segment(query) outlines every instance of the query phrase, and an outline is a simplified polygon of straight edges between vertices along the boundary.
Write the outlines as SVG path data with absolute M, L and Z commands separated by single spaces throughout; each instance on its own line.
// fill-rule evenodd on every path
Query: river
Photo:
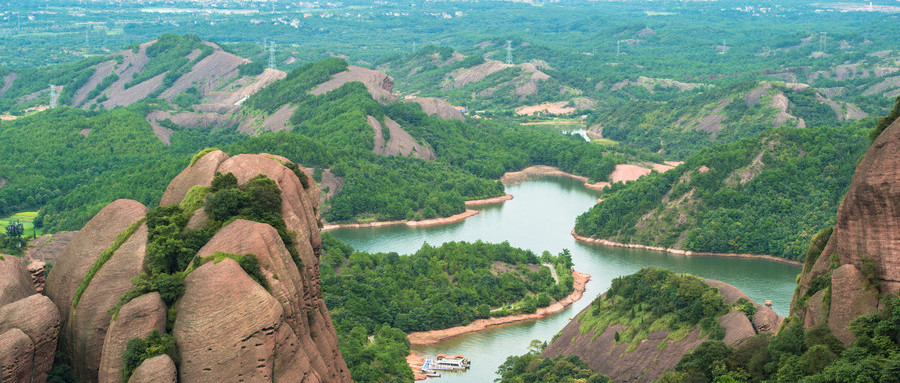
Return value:
M 502 204 L 479 207 L 481 213 L 458 223 L 434 227 L 416 228 L 404 226 L 333 230 L 332 234 L 358 249 L 372 252 L 391 251 L 406 254 L 414 252 L 426 242 L 434 246 L 449 241 L 465 241 L 508 242 L 513 246 L 530 249 L 539 254 L 545 250 L 557 253 L 565 249 L 570 249 L 576 270 L 592 275 L 583 298 L 562 312 L 538 321 L 518 323 L 490 328 L 486 331 L 452 338 L 432 346 L 413 346 L 414 350 L 426 355 L 447 354 L 463 354 L 473 362 L 469 372 L 447 373 L 432 382 L 493 382 L 497 368 L 508 356 L 524 354 L 532 339 L 548 341 L 597 296 L 606 290 L 614 278 L 633 273 L 645 266 L 657 266 L 719 280 L 735 285 L 757 302 L 771 299 L 776 312 L 783 316 L 787 314 L 800 266 L 754 259 L 711 257 L 689 257 L 639 250 L 595 246 L 577 243 L 570 234 L 575 218 L 596 203 L 597 192 L 584 188 L 580 182 L 568 178 L 546 177 L 505 188 L 515 198 Z

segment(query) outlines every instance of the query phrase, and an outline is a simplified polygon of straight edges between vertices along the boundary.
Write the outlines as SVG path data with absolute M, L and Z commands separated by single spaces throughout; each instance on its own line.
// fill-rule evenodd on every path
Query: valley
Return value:
M 884 0 L 872 4 L 784 2 L 512 1 L 214 1 L 10 0 L 0 11 L 0 351 L 0 380 L 14 382 L 171 382 L 218 381 L 406 382 L 426 375 L 415 356 L 463 355 L 472 363 L 466 372 L 446 373 L 438 380 L 488 382 L 769 382 L 895 381 L 898 368 L 898 228 L 896 148 L 900 130 L 900 52 L 895 45 L 897 7 Z

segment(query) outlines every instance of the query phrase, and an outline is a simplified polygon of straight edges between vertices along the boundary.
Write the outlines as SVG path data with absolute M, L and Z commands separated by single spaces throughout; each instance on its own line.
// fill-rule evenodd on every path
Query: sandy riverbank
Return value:
M 445 339 L 465 334 L 482 331 L 489 327 L 524 321 L 536 320 L 560 312 L 573 303 L 582 298 L 586 284 L 590 279 L 590 275 L 573 270 L 574 284 L 574 290 L 571 294 L 559 301 L 552 303 L 549 307 L 539 308 L 535 313 L 529 314 L 522 314 L 503 317 L 494 317 L 486 319 L 479 319 L 467 325 L 445 329 L 420 332 L 414 332 L 407 335 L 411 345 L 429 345 L 437 343 Z
M 415 382 L 416 381 L 426 380 L 428 378 L 421 371 L 424 364 L 424 358 L 418 353 L 414 351 L 410 351 L 410 354 L 405 358 L 408 364 L 413 372 Z
M 661 252 L 672 254 L 688 256 L 709 256 L 722 257 L 745 258 L 754 258 L 800 266 L 803 264 L 798 261 L 767 255 L 728 253 L 697 252 L 685 250 L 635 244 L 628 244 L 610 241 L 605 239 L 598 239 L 581 236 L 576 234 L 574 230 L 570 233 L 578 241 L 584 243 L 606 246 L 645 250 Z
M 365 223 L 341 224 L 327 224 L 322 227 L 322 231 L 327 231 L 342 228 L 369 228 L 389 226 L 400 225 L 405 225 L 413 227 L 421 227 L 447 224 L 459 222 L 467 218 L 479 214 L 478 210 L 467 209 L 465 212 L 450 216 L 451 217 L 438 218 L 416 221 L 403 220 L 391 221 L 384 221 Z
M 465 201 L 465 206 L 469 207 L 472 206 L 479 206 L 500 203 L 513 199 L 513 196 L 510 194 L 504 194 L 506 195 L 496 197 L 474 200 L 469 200 Z
M 499 180 L 506 186 L 515 185 L 531 180 L 547 176 L 558 176 L 572 178 L 583 182 L 585 187 L 596 190 L 600 190 L 610 185 L 608 182 L 589 183 L 588 177 L 580 176 L 565 172 L 555 167 L 540 165 L 534 165 L 519 171 L 505 173 Z

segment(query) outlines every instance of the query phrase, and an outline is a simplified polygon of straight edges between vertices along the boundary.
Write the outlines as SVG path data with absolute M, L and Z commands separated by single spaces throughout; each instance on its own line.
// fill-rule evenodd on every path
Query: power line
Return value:
M 272 69 L 276 69 L 275 52 L 275 43 L 270 41 L 269 50 L 268 68 Z

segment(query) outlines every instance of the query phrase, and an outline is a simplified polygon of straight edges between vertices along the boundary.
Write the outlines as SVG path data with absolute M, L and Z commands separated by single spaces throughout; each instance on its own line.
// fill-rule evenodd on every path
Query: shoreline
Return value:
M 328 231 L 343 228 L 370 228 L 391 226 L 398 225 L 404 225 L 412 227 L 421 227 L 441 225 L 459 222 L 469 217 L 479 214 L 478 210 L 467 209 L 462 213 L 456 214 L 449 217 L 437 218 L 418 221 L 399 220 L 393 221 L 380 221 L 365 223 L 335 224 L 327 224 L 322 226 L 321 231 Z
M 470 200 L 464 201 L 466 207 L 475 206 L 480 206 L 492 204 L 502 203 L 506 201 L 511 200 L 514 198 L 512 194 L 506 194 L 502 196 L 486 198 L 482 199 Z
M 583 297 L 586 285 L 591 275 L 573 270 L 572 274 L 574 278 L 573 292 L 559 301 L 553 303 L 546 307 L 540 308 L 534 313 L 513 315 L 502 317 L 494 317 L 476 320 L 466 325 L 443 329 L 409 333 L 407 336 L 411 346 L 417 346 L 432 345 L 449 338 L 482 331 L 490 327 L 526 321 L 537 320 L 560 312 Z
M 729 253 L 699 252 L 684 250 L 637 244 L 628 244 L 616 242 L 604 239 L 598 239 L 577 235 L 573 229 L 571 234 L 578 242 L 595 245 L 624 248 L 646 250 L 686 256 L 705 256 L 733 258 L 760 259 L 799 266 L 803 266 L 802 262 L 768 255 Z
M 589 183 L 588 177 L 580 176 L 565 172 L 555 167 L 543 165 L 534 165 L 519 171 L 504 173 L 500 180 L 505 186 L 516 185 L 531 180 L 546 176 L 559 176 L 571 178 L 581 181 L 586 188 L 596 190 L 601 190 L 611 185 L 609 182 L 605 182 Z

